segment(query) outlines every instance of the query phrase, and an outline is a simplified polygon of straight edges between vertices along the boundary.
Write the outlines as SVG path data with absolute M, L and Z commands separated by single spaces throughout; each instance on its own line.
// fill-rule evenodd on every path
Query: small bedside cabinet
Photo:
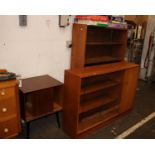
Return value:
M 40 75 L 42 76 L 37 76 L 29 78 L 23 79 L 22 80 L 22 87 L 20 87 L 20 93 L 21 115 L 22 121 L 24 125 L 25 131 L 25 138 L 29 138 L 30 123 L 41 118 L 46 117 L 55 113 L 58 126 L 59 127 L 60 127 L 59 114 L 60 111 L 62 111 L 63 90 L 63 84 L 59 81 L 48 75 Z
M 20 120 L 19 103 L 18 82 L 17 80 L 9 80 L 11 81 L 6 81 L 0 82 L 0 138 L 11 138 L 16 136 L 20 133 L 21 129 Z

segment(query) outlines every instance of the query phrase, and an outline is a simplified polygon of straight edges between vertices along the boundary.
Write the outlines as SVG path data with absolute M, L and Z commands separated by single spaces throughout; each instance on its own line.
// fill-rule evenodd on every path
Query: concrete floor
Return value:
M 97 130 L 90 135 L 84 138 L 91 139 L 112 139 L 126 130 L 147 116 L 151 113 L 155 111 L 155 83 L 149 83 L 149 84 L 142 81 L 140 81 L 138 86 L 137 91 L 134 108 L 132 112 L 115 121 L 104 127 Z M 33 139 L 66 139 L 70 138 L 69 136 L 64 133 L 62 129 L 58 128 L 56 122 L 55 115 L 48 117 L 32 122 L 30 126 L 30 138 Z M 155 118 L 145 124 L 127 137 L 125 138 L 132 139 L 148 139 L 155 138 Z M 23 136 L 22 134 L 16 138 L 21 139 L 22 140 Z

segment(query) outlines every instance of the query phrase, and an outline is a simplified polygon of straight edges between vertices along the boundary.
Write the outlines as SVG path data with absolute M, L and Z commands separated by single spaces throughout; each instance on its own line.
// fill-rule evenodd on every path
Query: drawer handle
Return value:
M 4 132 L 7 133 L 9 132 L 9 129 L 8 128 L 4 128 Z
M 2 97 L 3 96 L 5 95 L 5 91 L 3 89 L 1 92 Z
M 7 112 L 7 108 L 2 108 L 2 112 Z

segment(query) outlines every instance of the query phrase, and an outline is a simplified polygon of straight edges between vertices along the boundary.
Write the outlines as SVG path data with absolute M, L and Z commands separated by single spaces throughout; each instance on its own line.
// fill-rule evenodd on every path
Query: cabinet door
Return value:
M 132 109 L 133 104 L 136 92 L 137 85 L 139 72 L 139 68 L 138 66 L 136 67 L 130 68 L 125 70 L 124 73 L 124 75 L 122 83 L 122 90 L 120 104 L 120 113 L 124 112 L 128 110 Z

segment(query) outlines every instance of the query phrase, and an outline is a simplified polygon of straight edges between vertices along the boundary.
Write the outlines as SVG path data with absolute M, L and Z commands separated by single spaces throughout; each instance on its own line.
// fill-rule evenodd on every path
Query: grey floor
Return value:
M 112 139 L 126 130 L 147 116 L 151 113 L 155 111 L 155 83 L 146 83 L 142 81 L 140 81 L 138 87 L 133 111 L 125 116 L 117 120 L 102 128 L 101 128 L 94 132 L 90 135 L 84 138 L 91 139 Z M 57 125 L 55 115 L 54 115 L 32 122 L 30 125 L 30 138 L 33 139 L 66 139 L 70 138 L 69 136 L 64 133 L 62 129 L 57 127 Z M 152 119 L 133 133 L 127 137 L 125 138 L 132 139 L 154 139 L 155 137 L 155 119 Z M 22 134 L 15 138 L 21 139 L 24 138 Z

